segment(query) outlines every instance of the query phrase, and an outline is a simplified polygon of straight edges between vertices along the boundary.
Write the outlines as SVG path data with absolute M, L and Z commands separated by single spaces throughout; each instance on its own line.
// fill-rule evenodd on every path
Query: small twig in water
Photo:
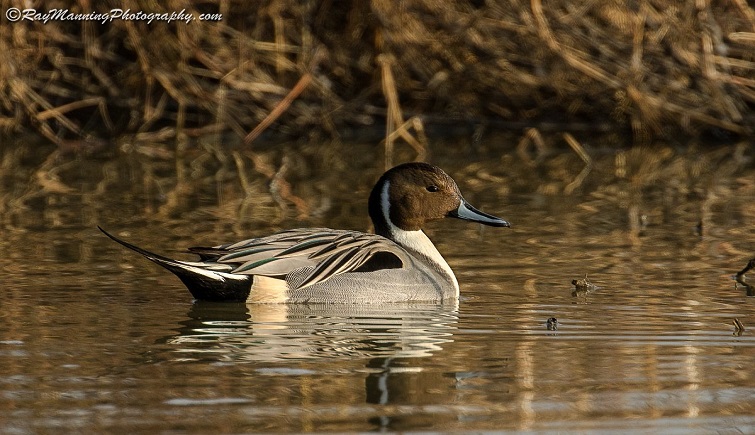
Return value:
M 745 267 L 739 272 L 738 272 L 736 276 L 738 281 L 740 281 L 740 279 L 743 284 L 745 280 L 745 274 L 752 269 L 755 268 L 755 258 L 754 258 L 750 260 L 749 261 Z
M 744 333 L 745 329 L 745 328 L 741 321 L 737 318 L 735 318 L 732 322 L 735 328 L 734 335 L 739 336 L 740 336 Z
M 755 267 L 755 257 L 754 259 L 749 260 L 746 266 L 740 271 L 736 275 L 736 283 L 745 287 L 747 296 L 755 296 L 755 286 L 750 285 L 746 281 L 746 273 Z

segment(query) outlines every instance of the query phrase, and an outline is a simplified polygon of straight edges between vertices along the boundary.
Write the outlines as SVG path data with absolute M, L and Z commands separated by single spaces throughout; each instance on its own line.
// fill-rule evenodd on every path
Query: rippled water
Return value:
M 496 229 L 455 221 L 435 223 L 428 231 L 457 274 L 464 295 L 458 304 L 355 306 L 260 306 L 194 302 L 177 278 L 103 237 L 94 226 L 100 224 L 133 242 L 170 255 L 195 244 L 222 242 L 297 226 L 331 226 L 366 230 L 365 196 L 380 170 L 350 171 L 353 181 L 321 179 L 314 168 L 307 188 L 291 182 L 320 211 L 301 221 L 292 208 L 283 213 L 264 193 L 250 203 L 234 178 L 190 176 L 184 202 L 171 207 L 171 161 L 161 163 L 145 156 L 62 157 L 54 164 L 56 179 L 72 190 L 55 193 L 17 184 L 18 179 L 33 180 L 37 165 L 3 178 L 2 288 L 0 315 L 0 432 L 14 434 L 59 432 L 168 433 L 221 433 L 307 431 L 486 431 L 724 433 L 755 433 L 755 299 L 732 279 L 755 253 L 755 172 L 746 152 L 743 165 L 726 167 L 734 150 L 721 150 L 695 173 L 696 158 L 683 156 L 687 178 L 674 177 L 661 170 L 682 164 L 671 155 L 656 163 L 657 149 L 633 164 L 629 154 L 626 178 L 614 177 L 615 155 L 600 161 L 581 187 L 567 196 L 562 190 L 580 171 L 579 161 L 558 152 L 531 169 L 515 172 L 518 160 L 436 160 L 458 179 L 467 199 L 479 208 L 512 221 L 513 229 Z M 539 172 L 547 162 L 560 160 L 566 174 Z M 586 276 L 597 288 L 577 292 L 571 282 Z M 652 180 L 631 178 L 654 164 L 661 172 Z M 742 335 L 735 334 L 734 318 L 746 326 Z M 548 318 L 557 318 L 557 330 L 547 329 Z M 252 181 L 253 187 L 265 192 L 265 181 Z

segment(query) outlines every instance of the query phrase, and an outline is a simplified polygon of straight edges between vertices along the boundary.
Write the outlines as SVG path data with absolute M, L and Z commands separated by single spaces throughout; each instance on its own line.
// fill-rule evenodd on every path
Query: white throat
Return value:
M 389 181 L 386 181 L 382 189 L 380 197 L 381 202 L 380 207 L 392 240 L 411 253 L 419 254 L 432 264 L 439 272 L 447 276 L 454 288 L 456 293 L 457 298 L 459 295 L 459 287 L 458 282 L 451 268 L 431 241 L 424 232 L 420 230 L 412 231 L 404 230 L 393 224 L 390 218 Z

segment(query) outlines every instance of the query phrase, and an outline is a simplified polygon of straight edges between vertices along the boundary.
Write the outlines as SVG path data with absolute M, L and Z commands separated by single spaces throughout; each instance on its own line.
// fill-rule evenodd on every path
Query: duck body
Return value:
M 377 234 L 322 228 L 307 228 L 287 230 L 272 235 L 219 246 L 189 248 L 201 258 L 196 262 L 176 260 L 153 253 L 119 239 L 100 228 L 107 236 L 169 270 L 181 279 L 195 299 L 255 303 L 347 303 L 358 304 L 400 302 L 438 302 L 459 298 L 459 286 L 452 270 L 421 228 L 426 222 L 445 217 L 454 217 L 493 226 L 508 227 L 508 222 L 474 209 L 463 199 L 455 182 L 439 168 L 425 163 L 407 163 L 391 169 L 378 180 L 369 197 L 369 212 Z

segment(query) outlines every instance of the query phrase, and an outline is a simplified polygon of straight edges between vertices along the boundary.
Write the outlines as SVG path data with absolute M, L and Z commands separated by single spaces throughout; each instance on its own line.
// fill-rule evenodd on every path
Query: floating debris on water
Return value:
M 552 331 L 554 331 L 558 329 L 558 320 L 554 317 L 550 317 L 552 318 L 548 318 L 546 322 L 546 326 L 547 330 Z
M 746 273 L 755 267 L 755 257 L 754 259 L 749 260 L 745 267 L 740 271 L 736 275 L 736 282 L 735 286 L 740 285 L 744 287 L 746 291 L 747 296 L 755 296 L 755 287 L 751 285 L 746 282 Z
M 755 268 L 755 258 L 754 258 L 750 260 L 747 264 L 741 271 L 737 273 L 737 280 L 741 279 L 743 282 L 745 278 L 745 274 L 752 269 Z
M 586 295 L 584 294 L 590 293 L 599 288 L 596 286 L 588 279 L 586 273 L 584 278 L 576 279 L 571 282 L 575 287 L 572 293 L 573 296 Z
M 741 336 L 744 332 L 745 328 L 741 321 L 737 318 L 735 318 L 732 322 L 735 328 L 733 335 L 737 336 Z

